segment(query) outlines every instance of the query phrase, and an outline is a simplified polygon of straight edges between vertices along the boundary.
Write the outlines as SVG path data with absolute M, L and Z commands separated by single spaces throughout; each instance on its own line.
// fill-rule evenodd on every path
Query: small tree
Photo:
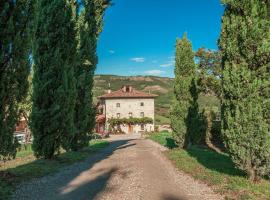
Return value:
M 222 76 L 222 130 L 224 137 L 226 146 L 235 164 L 241 169 L 246 171 L 250 179 L 254 181 L 258 180 L 260 176 L 270 173 L 270 118 L 269 114 L 270 106 L 269 101 L 270 95 L 269 91 L 270 81 L 269 77 L 270 55 L 270 43 L 269 39 L 270 31 L 270 17 L 269 13 L 270 1 L 266 0 L 233 0 L 235 1 L 224 0 L 225 8 L 225 12 L 222 21 L 222 31 L 219 45 L 222 53 L 222 65 L 223 69 Z
M 171 123 L 175 140 L 180 147 L 184 147 L 188 143 L 187 136 L 187 126 L 186 121 L 187 123 L 188 110 L 191 105 L 192 99 L 190 92 L 190 88 L 195 75 L 195 71 L 194 54 L 192 50 L 192 44 L 188 41 L 186 33 L 182 39 L 177 39 L 176 44 L 176 55 L 175 59 L 176 63 L 175 69 L 174 92 L 174 97 L 173 102 L 170 113 Z
M 195 54 L 195 56 L 198 62 L 197 67 L 198 78 L 197 79 L 199 92 L 205 95 L 214 95 L 220 98 L 221 90 L 221 53 L 218 51 L 207 50 L 204 48 L 200 48 Z

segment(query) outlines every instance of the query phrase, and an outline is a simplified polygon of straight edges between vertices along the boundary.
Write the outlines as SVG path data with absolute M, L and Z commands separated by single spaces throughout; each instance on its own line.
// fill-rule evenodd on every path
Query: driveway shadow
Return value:
M 116 173 L 124 178 L 128 172 L 121 173 L 116 166 L 112 166 L 108 168 L 103 168 L 98 170 L 94 170 L 88 171 L 96 164 L 108 158 L 116 151 L 120 149 L 135 145 L 128 143 L 134 139 L 127 139 L 123 140 L 111 141 L 109 146 L 90 156 L 85 160 L 69 166 L 62 168 L 60 172 L 47 176 L 37 179 L 33 181 L 22 183 L 18 189 L 22 191 L 12 198 L 15 199 L 24 199 L 33 200 L 37 199 L 42 200 L 52 199 L 57 200 L 69 200 L 74 199 L 78 200 L 93 199 L 99 194 L 104 191 L 105 188 L 109 179 Z M 29 162 L 28 164 L 16 167 L 21 168 L 27 167 L 27 165 L 32 165 Z M 107 186 L 106 191 L 110 191 L 115 188 L 108 188 Z M 25 183 L 27 186 L 24 187 Z
M 169 194 L 163 194 L 161 198 L 163 200 L 189 200 L 185 197 L 180 197 Z

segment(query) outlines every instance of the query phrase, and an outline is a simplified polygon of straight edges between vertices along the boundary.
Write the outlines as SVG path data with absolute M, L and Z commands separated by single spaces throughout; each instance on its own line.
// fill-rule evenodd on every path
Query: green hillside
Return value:
M 95 84 L 93 92 L 94 92 L 95 102 L 97 101 L 97 97 L 107 92 L 110 84 L 112 91 L 118 90 L 124 85 L 130 85 L 135 88 L 142 91 L 146 92 L 150 92 L 158 95 L 155 102 L 156 106 L 155 108 L 156 120 L 156 124 L 170 123 L 169 116 L 169 111 L 170 105 L 173 95 L 173 78 L 162 77 L 150 76 L 126 76 L 104 75 L 96 75 L 94 81 L 95 79 Z M 199 99 L 199 103 L 204 106 L 215 106 L 218 108 L 219 104 L 218 100 L 212 96 L 201 96 Z

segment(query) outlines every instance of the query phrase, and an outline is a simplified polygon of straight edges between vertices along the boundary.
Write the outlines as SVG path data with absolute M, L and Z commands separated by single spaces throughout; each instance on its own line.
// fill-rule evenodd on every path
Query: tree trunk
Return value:
M 249 180 L 253 182 L 254 183 L 259 183 L 261 179 L 261 178 L 258 174 L 257 172 L 256 174 L 256 170 L 252 169 L 251 168 L 248 172 L 248 174 Z

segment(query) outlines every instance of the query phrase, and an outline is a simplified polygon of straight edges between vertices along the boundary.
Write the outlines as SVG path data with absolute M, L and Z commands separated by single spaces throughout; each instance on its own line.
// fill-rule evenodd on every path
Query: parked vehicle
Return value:
M 21 133 L 17 133 L 16 135 L 15 133 L 15 137 L 20 144 L 24 144 L 26 142 L 25 138 L 25 134 Z

